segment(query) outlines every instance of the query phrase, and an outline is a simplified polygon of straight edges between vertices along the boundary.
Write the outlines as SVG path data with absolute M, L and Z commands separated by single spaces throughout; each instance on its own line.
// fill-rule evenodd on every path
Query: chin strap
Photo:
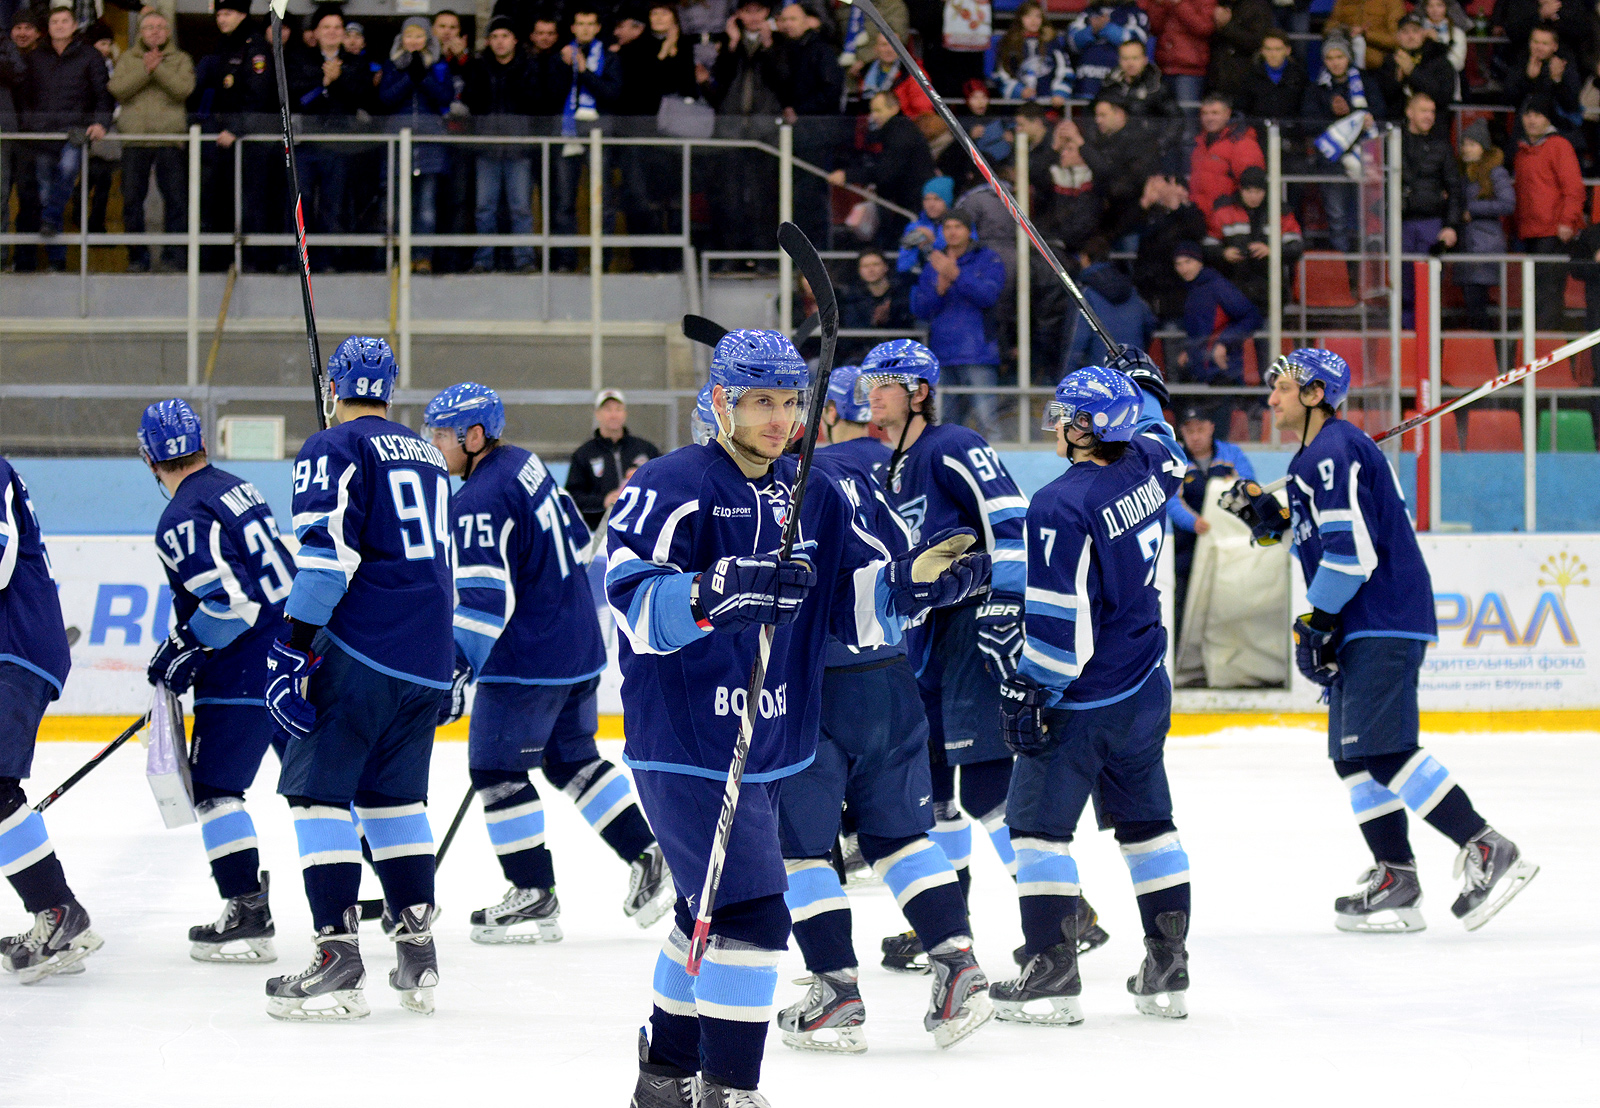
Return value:
M 915 391 L 908 389 L 908 414 L 891 457 L 887 471 L 887 485 L 893 491 L 898 475 L 899 468 L 904 458 L 905 443 L 911 421 L 921 416 L 921 412 L 912 410 L 910 406 L 910 400 Z

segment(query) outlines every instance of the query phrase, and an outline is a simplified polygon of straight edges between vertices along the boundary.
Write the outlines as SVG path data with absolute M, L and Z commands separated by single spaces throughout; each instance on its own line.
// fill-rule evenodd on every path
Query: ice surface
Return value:
M 1109 834 L 1086 834 L 1077 853 L 1085 886 L 1113 939 L 1083 961 L 1085 1024 L 1072 1030 L 990 1025 L 951 1052 L 938 1052 L 921 1026 L 928 982 L 877 968 L 877 939 L 905 926 L 885 888 L 852 892 L 871 1050 L 860 1058 L 792 1053 L 770 1034 L 764 1088 L 777 1108 L 820 1105 L 1169 1105 L 1442 1104 L 1593 1105 L 1600 1052 L 1600 805 L 1600 741 L 1595 734 L 1429 735 L 1425 743 L 1462 782 L 1483 813 L 1544 867 L 1539 879 L 1485 929 L 1469 936 L 1451 916 L 1453 845 L 1413 820 L 1430 930 L 1414 936 L 1336 934 L 1330 917 L 1333 896 L 1349 891 L 1367 859 L 1321 737 L 1310 730 L 1258 730 L 1171 741 L 1168 760 L 1178 819 L 1196 880 L 1190 1018 L 1179 1024 L 1136 1015 L 1123 984 L 1143 953 L 1128 878 Z M 481 947 L 468 941 L 467 912 L 498 900 L 504 889 L 476 805 L 440 874 L 442 982 L 433 1018 L 402 1012 L 385 979 L 394 957 L 374 922 L 364 928 L 371 1018 L 344 1026 L 283 1026 L 264 1015 L 263 979 L 303 968 L 312 949 L 289 817 L 272 790 L 277 767 L 270 757 L 252 799 L 265 864 L 273 873 L 280 960 L 273 968 L 191 962 L 185 929 L 218 913 L 196 827 L 164 831 L 136 751 L 121 751 L 46 814 L 69 879 L 107 942 L 82 975 L 26 988 L 0 977 L 0 1105 L 351 1104 L 518 1104 L 623 1107 L 634 1082 L 634 1034 L 649 1012 L 651 968 L 667 923 L 643 934 L 619 912 L 628 871 L 541 777 L 568 938 L 557 946 Z M 991 976 L 1008 976 L 1019 930 L 1010 882 L 980 835 L 973 851 L 977 952 Z M 440 835 L 466 787 L 464 743 L 435 748 L 433 825 Z M 51 743 L 39 746 L 30 793 L 40 797 L 94 752 L 88 745 Z M 781 966 L 780 1006 L 801 995 L 802 962 L 792 949 Z M 15 898 L 0 891 L 0 926 L 13 933 L 26 921 Z

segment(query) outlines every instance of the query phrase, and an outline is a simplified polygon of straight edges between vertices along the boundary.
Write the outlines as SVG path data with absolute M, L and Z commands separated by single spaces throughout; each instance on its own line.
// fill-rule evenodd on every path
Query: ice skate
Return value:
M 428 904 L 417 904 L 402 910 L 390 935 L 396 949 L 398 966 L 388 974 L 391 987 L 400 993 L 401 1006 L 410 1011 L 431 1015 L 435 1010 L 433 993 L 439 979 L 436 949 L 430 926 L 438 914 L 438 907 Z
M 638 859 L 631 863 L 629 888 L 623 907 L 625 915 L 633 919 L 640 928 L 650 928 L 671 910 L 676 898 L 676 890 L 659 844 L 653 842 Z
M 882 967 L 896 972 L 923 974 L 929 972 L 928 958 L 914 930 L 883 938 L 880 945 L 883 956 Z
M 563 936 L 558 922 L 560 907 L 554 889 L 522 888 L 512 886 L 498 905 L 472 912 L 470 918 L 472 926 L 470 937 L 475 942 L 486 944 L 547 943 L 560 942 Z
M 936 1045 L 941 1049 L 948 1049 L 969 1036 L 994 1016 L 995 1010 L 989 995 L 989 983 L 972 952 L 972 941 L 969 936 L 959 935 L 946 940 L 929 952 L 930 967 L 934 979 L 928 1012 L 924 1016 L 924 1028 L 933 1034 Z
M 0 962 L 6 971 L 17 974 L 22 984 L 33 984 L 55 974 L 74 975 L 82 971 L 81 962 L 104 944 L 103 940 L 90 929 L 90 917 L 78 902 L 70 899 L 66 904 L 46 909 L 36 914 L 33 926 L 29 931 L 0 940 Z
M 1523 859 L 1518 845 L 1486 826 L 1458 854 L 1454 867 L 1454 876 L 1465 877 L 1463 890 L 1452 906 L 1452 913 L 1462 921 L 1469 932 L 1479 929 L 1504 907 L 1539 873 L 1539 867 Z
M 275 931 L 268 900 L 269 874 L 264 871 L 260 874 L 258 891 L 227 900 L 220 917 L 213 923 L 190 927 L 191 958 L 203 962 L 247 962 L 264 963 L 276 961 L 276 955 L 273 939 Z
M 328 926 L 316 935 L 316 952 L 309 967 L 297 975 L 270 978 L 266 985 L 268 1015 L 273 1018 L 290 1022 L 339 1021 L 363 1018 L 371 1013 L 362 993 L 365 973 L 359 950 L 359 910 L 354 905 L 344 911 L 341 931 Z
M 855 967 L 815 974 L 799 983 L 809 983 L 810 989 L 801 1001 L 780 1011 L 776 1019 L 784 1044 L 794 1049 L 828 1053 L 855 1054 L 865 1052 L 867 1047 L 864 1035 L 865 1012 L 858 985 L 859 973 Z
M 1138 972 L 1128 979 L 1127 988 L 1134 996 L 1137 1010 L 1143 1014 L 1181 1020 L 1188 1015 L 1184 993 L 1189 985 L 1185 939 L 1187 913 L 1179 911 L 1170 911 L 1157 914 L 1156 925 L 1161 934 L 1159 938 L 1145 937 L 1146 956 Z
M 1335 902 L 1335 926 L 1342 931 L 1373 933 L 1399 933 L 1425 930 L 1426 924 L 1420 911 L 1422 893 L 1414 864 L 1403 865 L 1379 862 L 1364 872 L 1359 879 L 1361 886 L 1349 896 L 1337 898 Z
M 1081 983 L 1077 964 L 1078 950 L 1077 919 L 1073 917 L 1062 922 L 1063 941 L 1030 958 L 1018 979 L 994 984 L 989 993 L 997 1015 L 1001 1021 L 1051 1026 L 1069 1026 L 1081 1023 L 1084 1018 L 1080 1001 Z
M 1105 944 L 1109 939 L 1109 934 L 1099 924 L 1097 914 L 1087 900 L 1080 895 L 1076 914 L 1078 926 L 1078 952 L 1080 956 Z M 1020 969 L 1025 963 L 1025 946 L 1019 946 L 1013 950 L 1013 959 Z
M 649 1062 L 649 1042 L 642 1028 L 638 1036 L 639 1071 L 633 1095 L 630 1099 L 629 1108 L 694 1108 L 695 1075 L 674 1067 Z
M 700 1078 L 696 1081 L 696 1089 L 695 1108 L 771 1108 L 771 1104 L 759 1091 L 734 1088 Z

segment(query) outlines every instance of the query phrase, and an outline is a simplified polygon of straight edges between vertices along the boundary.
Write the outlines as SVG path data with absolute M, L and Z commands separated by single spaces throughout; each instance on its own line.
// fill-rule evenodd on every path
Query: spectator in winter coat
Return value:
M 195 87 L 194 61 L 171 42 L 171 28 L 166 17 L 154 9 L 146 9 L 139 22 L 139 38 L 119 59 L 107 88 L 121 105 L 118 127 L 124 134 L 182 134 L 187 131 L 186 100 Z M 162 200 L 165 232 L 172 235 L 187 230 L 188 157 L 181 143 L 177 141 L 157 144 L 124 143 L 122 185 L 124 230 L 138 235 L 145 232 L 144 207 L 153 168 Z M 129 246 L 129 272 L 147 271 L 150 264 L 148 247 Z M 169 246 L 162 249 L 163 264 L 174 268 L 179 264 L 180 247 Z
M 1436 128 L 1440 137 L 1449 138 L 1449 106 L 1453 101 L 1457 80 L 1456 72 L 1450 64 L 1446 47 L 1426 36 L 1420 18 L 1410 13 L 1400 21 L 1397 46 L 1378 70 L 1376 82 L 1391 113 L 1402 113 L 1411 96 L 1417 93 L 1426 93 L 1437 107 Z
M 573 7 L 571 29 L 573 39 L 562 48 L 561 57 L 570 69 L 571 79 L 562 112 L 561 132 L 569 141 L 561 146 L 555 162 L 552 186 L 551 224 L 556 234 L 568 235 L 577 234 L 577 201 L 580 182 L 589 161 L 588 147 L 582 140 L 600 123 L 601 113 L 613 110 L 621 88 L 620 67 L 602 39 L 598 5 L 584 1 Z M 571 248 L 552 251 L 555 270 L 569 272 L 576 268 L 576 254 Z M 608 226 L 613 218 L 615 189 L 602 190 L 605 203 L 604 221 Z
M 1242 88 L 1244 78 L 1261 45 L 1262 38 L 1273 25 L 1272 9 L 1267 0 L 1219 0 L 1212 14 L 1215 30 L 1211 39 L 1208 67 L 1208 91 L 1235 97 Z
M 1378 69 L 1387 59 L 1388 53 L 1396 48 L 1398 41 L 1398 26 L 1406 11 L 1405 0 L 1335 0 L 1325 24 L 1324 31 L 1338 27 L 1351 39 L 1364 38 L 1366 46 L 1365 68 Z
M 382 109 L 389 113 L 389 129 L 411 128 L 416 135 L 444 134 L 444 117 L 456 95 L 449 68 L 425 18 L 413 15 L 405 20 L 380 70 L 377 98 Z M 449 153 L 442 144 L 421 142 L 412 145 L 412 233 L 431 235 L 436 232 L 438 183 L 449 167 Z M 432 273 L 432 248 L 414 248 L 412 270 L 416 273 Z M 502 17 L 503 34 L 515 43 L 509 20 Z
M 836 38 L 843 44 L 838 63 L 849 70 L 848 76 L 854 80 L 869 60 L 879 56 L 877 46 L 880 35 L 875 25 L 856 8 L 843 4 L 835 6 Z M 903 41 L 907 41 L 911 30 L 910 15 L 904 0 L 886 0 L 875 5 L 888 24 Z M 918 112 L 908 110 L 907 114 L 915 118 Z M 721 30 L 722 22 L 718 22 L 716 29 Z
M 1155 121 L 1174 121 L 1183 117 L 1177 98 L 1164 80 L 1163 72 L 1150 62 L 1146 44 L 1130 39 L 1120 45 L 1118 51 L 1118 67 L 1106 78 L 1101 91 L 1119 98 L 1134 120 Z M 1164 143 L 1168 136 L 1166 127 L 1156 127 L 1153 136 Z
M 1012 25 L 1003 35 L 995 35 L 986 59 L 986 74 L 1005 99 L 1048 101 L 1059 107 L 1073 94 L 1074 73 L 1068 61 L 1068 46 L 1066 37 L 1056 33 L 1049 23 L 1039 0 L 1025 0 L 1015 13 Z
M 1094 98 L 1101 84 L 1117 66 L 1117 51 L 1121 43 L 1130 39 L 1143 43 L 1149 40 L 1149 22 L 1143 11 L 1132 3 L 1113 3 L 1106 0 L 1093 0 L 1071 25 L 1068 36 L 1075 78 L 1075 96 L 1082 98 Z
M 1188 287 L 1183 312 L 1183 327 L 1188 341 L 1176 360 L 1183 380 L 1219 386 L 1243 386 L 1243 342 L 1265 323 L 1262 314 L 1241 291 L 1218 272 L 1203 264 L 1201 249 L 1196 243 L 1182 243 L 1175 251 L 1173 266 Z
M 529 116 L 534 115 L 536 90 L 528 61 L 519 46 L 511 19 L 499 14 L 490 21 L 486 48 L 467 71 L 463 100 L 475 118 L 477 132 L 488 135 L 514 135 L 529 133 Z M 475 154 L 475 229 L 478 234 L 498 234 L 498 214 L 502 201 L 509 212 L 511 234 L 532 234 L 531 201 L 533 161 L 530 148 L 516 145 L 486 145 Z M 519 271 L 533 271 L 535 250 L 528 245 L 511 248 L 513 266 Z M 478 246 L 473 257 L 473 272 L 490 272 L 495 266 L 494 247 Z
M 1270 250 L 1266 199 L 1268 183 L 1266 171 L 1259 167 L 1249 167 L 1242 173 L 1239 193 L 1218 202 L 1217 217 L 1222 229 L 1221 253 L 1224 273 L 1265 317 L 1270 305 Z M 1303 253 L 1304 245 L 1300 225 L 1289 206 L 1284 205 L 1280 215 L 1280 234 L 1283 288 L 1289 288 L 1293 269 Z M 1269 365 L 1269 342 L 1264 337 L 1256 339 L 1258 368 Z
M 1461 91 L 1459 76 L 1466 64 L 1467 50 L 1466 31 L 1452 20 L 1450 0 L 1426 0 L 1415 10 L 1422 16 L 1424 31 L 1428 36 L 1446 47 L 1447 56 L 1458 75 L 1455 99 L 1459 100 Z
M 57 8 L 51 12 L 47 24 L 47 39 L 26 55 L 27 80 L 23 87 L 23 129 L 44 132 L 85 128 L 90 141 L 102 140 L 112 119 L 113 101 L 107 87 L 107 70 L 104 58 L 77 33 L 72 10 Z M 63 224 L 66 207 L 76 185 L 85 147 L 75 142 L 33 144 L 32 154 L 42 207 L 40 231 L 48 240 L 59 234 Z M 59 271 L 65 267 L 65 246 L 48 243 L 46 252 L 51 268 Z
M 1549 102 L 1556 113 L 1552 121 L 1560 133 L 1569 134 L 1581 127 L 1583 112 L 1580 96 L 1582 84 L 1579 67 L 1571 55 L 1561 53 L 1555 26 L 1541 23 L 1530 32 L 1527 49 L 1514 57 L 1506 75 L 1504 93 L 1507 102 L 1519 105 L 1530 97 L 1538 97 Z
M 594 415 L 596 429 L 591 438 L 578 447 L 571 456 L 565 488 L 572 496 L 587 526 L 594 531 L 607 510 L 614 504 L 631 473 L 647 461 L 659 456 L 659 449 L 649 441 L 630 434 L 626 425 L 627 411 L 625 393 L 616 389 L 604 389 L 597 394 Z
M 958 117 L 958 121 L 991 165 L 998 165 L 1011 157 L 1013 149 L 1003 118 L 991 109 L 991 101 L 988 86 L 983 80 L 974 78 L 968 81 L 965 90 L 965 112 Z M 971 171 L 968 157 L 959 143 L 950 143 L 937 159 L 942 172 L 951 177 Z
M 1184 408 L 1177 421 L 1177 427 L 1190 462 L 1180 494 L 1168 500 L 1167 516 L 1173 527 L 1175 641 L 1181 642 L 1181 628 L 1197 537 L 1210 530 L 1210 523 L 1203 515 L 1209 480 L 1214 477 L 1232 480 L 1239 478 L 1255 479 L 1256 475 L 1249 458 L 1239 446 L 1216 437 L 1217 429 L 1214 417 L 1220 413 L 1230 422 L 1232 404 L 1218 407 L 1210 405 L 1191 405 Z
M 886 254 L 879 249 L 870 247 L 859 253 L 857 267 L 858 281 L 846 285 L 839 294 L 840 325 L 842 329 L 908 329 L 916 326 L 910 299 L 913 278 L 909 275 L 891 271 Z M 840 341 L 838 360 L 842 365 L 859 361 L 879 341 L 873 338 L 859 339 L 846 338 Z M 941 220 L 938 235 L 941 250 L 944 240 Z
M 1502 31 L 1509 40 L 1508 54 L 1527 42 L 1531 31 L 1536 24 L 1547 22 L 1556 26 L 1563 48 L 1572 56 L 1579 56 L 1586 52 L 1593 36 L 1593 6 L 1576 0 L 1496 0 L 1490 18 L 1490 26 L 1498 33 Z
M 776 55 L 775 75 L 784 119 L 794 126 L 794 156 L 828 170 L 842 137 L 836 124 L 843 100 L 844 74 L 837 61 L 837 48 L 822 35 L 820 18 L 796 1 L 783 6 L 778 21 L 783 37 Z M 830 223 L 828 185 L 810 173 L 794 174 L 794 221 L 815 242 L 826 241 Z M 898 123 L 892 130 L 908 129 L 919 140 L 922 159 L 897 179 L 900 197 L 909 196 L 912 203 L 902 205 L 914 209 L 921 183 L 933 174 L 931 156 L 921 132 L 900 110 L 898 97 L 890 96 Z M 893 213 L 879 211 L 880 244 L 893 245 L 904 225 L 903 217 L 886 218 Z
M 926 253 L 945 246 L 942 227 L 945 215 L 954 204 L 954 180 L 946 176 L 935 176 L 924 184 L 920 215 L 907 226 L 903 234 L 895 268 L 901 274 L 917 274 L 922 267 L 922 260 Z
M 1182 242 L 1199 242 L 1207 233 L 1207 220 L 1192 201 L 1187 187 L 1170 176 L 1152 176 L 1147 181 L 1139 205 L 1142 221 L 1138 226 L 1138 249 L 1134 264 L 1134 280 L 1139 292 L 1151 305 L 1159 320 L 1166 322 L 1181 319 L 1188 286 L 1173 269 L 1175 250 Z
M 1351 64 L 1352 46 L 1342 31 L 1335 30 L 1324 37 L 1322 50 L 1323 66 L 1317 80 L 1308 86 L 1302 104 L 1301 114 L 1315 130 L 1332 124 L 1355 112 L 1363 112 L 1377 119 L 1386 118 L 1380 87 Z M 1324 182 L 1318 185 L 1330 228 L 1330 235 L 1335 251 L 1354 253 L 1356 246 L 1355 232 L 1360 188 L 1353 184 Z M 1325 172 L 1340 172 L 1337 168 L 1325 164 L 1318 168 Z
M 711 83 L 706 90 L 706 98 L 719 115 L 732 118 L 719 126 L 718 136 L 776 143 L 778 134 L 772 120 L 782 111 L 777 84 L 777 52 L 770 22 L 771 0 L 743 0 L 721 30 L 727 40 L 711 68 Z M 770 250 L 778 207 L 778 185 L 769 156 L 760 150 L 729 149 L 717 157 L 718 165 L 712 178 L 711 201 L 718 214 L 716 246 L 725 250 Z
M 1478 119 L 1463 128 L 1459 150 L 1465 197 L 1461 238 L 1462 252 L 1468 254 L 1504 254 L 1508 248 L 1502 219 L 1515 214 L 1516 194 L 1511 176 L 1505 167 L 1503 151 L 1491 142 L 1486 121 Z M 1468 320 L 1487 319 L 1489 287 L 1499 285 L 1499 266 L 1493 262 L 1456 264 L 1451 267 L 1453 278 L 1462 291 Z
M 871 62 L 859 71 L 858 92 L 868 98 L 880 91 L 892 91 L 900 102 L 901 110 L 908 118 L 917 119 L 933 110 L 933 105 L 911 73 L 906 72 L 891 42 L 882 36 L 874 37 L 871 49 Z
M 1465 198 L 1458 165 L 1448 138 L 1436 133 L 1434 101 L 1425 93 L 1414 93 L 1406 107 L 1406 127 L 1402 134 L 1402 211 L 1402 252 L 1423 253 L 1446 250 L 1455 246 Z M 1413 299 L 1411 267 L 1403 267 L 1403 302 L 1408 313 Z
M 296 114 L 316 119 L 307 129 L 326 131 L 354 130 L 357 112 L 371 110 L 373 95 L 368 73 L 359 60 L 344 50 L 344 18 L 337 8 L 323 7 L 314 12 L 308 24 L 317 44 L 313 49 L 286 51 L 285 66 L 291 105 Z M 295 162 L 308 229 L 330 234 L 345 233 L 350 156 L 347 146 L 303 140 L 295 148 Z M 342 257 L 337 249 L 314 251 L 312 256 L 319 271 L 337 268 L 336 261 Z
M 1014 303 L 1014 282 L 1017 271 L 1016 224 L 989 184 L 980 182 L 963 194 L 958 195 L 955 207 L 969 219 L 973 240 L 981 243 L 1000 258 L 1006 274 L 1006 304 Z M 1009 162 L 996 168 L 1001 187 L 1014 199 L 1014 165 Z
M 1246 73 L 1236 103 L 1238 110 L 1250 119 L 1285 121 L 1292 126 L 1299 115 L 1309 82 L 1304 66 L 1293 54 L 1285 33 L 1274 30 L 1264 36 L 1259 54 Z
M 1034 205 L 1031 214 L 1035 221 L 1049 218 L 1048 206 L 1051 195 L 1050 163 L 1051 155 L 1047 148 L 1051 140 L 1051 122 L 1049 110 L 1042 103 L 1030 102 L 1021 105 L 1016 111 L 1012 134 L 1013 142 L 1020 146 L 1021 138 L 1026 137 L 1029 154 L 1027 187 L 1031 189 Z
M 1549 102 L 1531 98 L 1519 109 L 1524 135 L 1515 157 L 1516 229 L 1526 252 L 1534 254 L 1566 254 L 1567 246 L 1583 228 L 1584 189 L 1576 155 L 1569 141 L 1554 132 L 1551 118 L 1553 110 Z M 1565 265 L 1536 265 L 1536 318 L 1540 330 L 1559 329 L 1564 310 Z
M 1218 0 L 1143 0 L 1156 43 L 1155 63 L 1169 84 L 1177 100 L 1183 103 L 1197 103 L 1204 92 L 1213 32 L 1217 29 L 1214 13 Z
M 560 30 L 555 18 L 542 15 L 534 20 L 526 53 L 528 92 L 530 99 L 529 114 L 540 119 L 553 120 L 561 117 L 571 84 L 571 68 L 562 55 Z M 548 128 L 549 124 L 534 124 L 534 128 Z
M 1202 103 L 1200 111 L 1200 131 L 1195 139 L 1189 162 L 1189 194 L 1192 201 L 1206 217 L 1211 238 L 1221 238 L 1214 211 L 1217 200 L 1238 191 L 1241 173 L 1250 166 L 1265 167 L 1265 159 L 1253 128 L 1234 116 L 1230 99 L 1213 92 Z
M 1082 158 L 1093 175 L 1094 184 L 1113 222 L 1112 235 L 1115 242 L 1128 234 L 1134 221 L 1137 202 L 1143 191 L 1146 180 L 1160 169 L 1159 149 L 1143 129 L 1130 124 L 1128 111 L 1121 100 L 1106 92 L 1094 101 L 1094 129 L 1083 139 Z
M 17 99 L 21 93 L 26 77 L 26 68 L 21 51 L 8 35 L 0 35 L 0 133 L 17 131 L 20 124 Z M 26 145 L 22 143 L 7 143 L 0 146 L 0 233 L 8 230 L 11 191 L 20 147 Z M 27 163 L 30 172 L 26 174 L 29 180 L 22 192 L 36 192 L 36 181 L 31 174 L 31 158 Z M 31 22 L 26 22 L 24 35 L 36 31 Z M 10 252 L 0 247 L 0 255 Z M 25 201 L 21 206 L 25 212 L 28 206 Z M 36 215 L 37 204 L 35 195 L 34 209 Z
M 995 388 L 1001 359 L 993 311 L 1007 282 L 1005 268 L 998 254 L 979 243 L 972 234 L 971 217 L 958 207 L 948 214 L 944 226 L 947 249 L 931 253 L 910 299 L 914 313 L 929 323 L 928 345 L 956 386 Z M 996 398 L 992 395 L 949 395 L 947 418 L 951 423 L 966 423 L 989 440 L 997 438 Z
M 857 153 L 848 168 L 834 171 L 828 180 L 835 185 L 849 183 L 874 186 L 879 196 L 903 207 L 914 210 L 921 206 L 924 185 L 934 174 L 933 159 L 926 140 L 917 126 L 900 112 L 898 99 L 892 93 L 878 93 L 869 106 L 870 120 Z M 906 227 L 905 218 L 883 208 L 879 213 L 878 244 L 888 249 L 896 247 Z
M 1094 175 L 1082 155 L 1084 139 L 1077 125 L 1071 119 L 1064 119 L 1057 126 L 1052 141 L 1057 160 L 1050 168 L 1052 196 L 1045 221 L 1039 224 L 1047 237 L 1071 254 L 1097 233 L 1105 207 L 1104 198 L 1094 189 Z
M 1096 236 L 1086 242 L 1078 257 L 1081 268 L 1077 281 L 1089 305 L 1117 343 L 1147 350 L 1156 327 L 1156 319 L 1149 305 L 1138 295 L 1130 278 L 1114 263 L 1109 260 L 1110 246 L 1106 239 Z M 1079 311 L 1068 311 L 1064 321 L 1062 377 L 1086 365 L 1104 365 L 1107 354 L 1105 344 Z

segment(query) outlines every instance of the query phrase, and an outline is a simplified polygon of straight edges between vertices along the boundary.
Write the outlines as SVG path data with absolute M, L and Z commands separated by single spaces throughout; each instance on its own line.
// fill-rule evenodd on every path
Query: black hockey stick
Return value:
M 976 168 L 997 196 L 1008 213 L 1023 229 L 1030 241 L 1054 272 L 1091 326 L 1107 348 L 1109 361 L 1122 351 L 1122 345 L 1115 340 L 1087 302 L 1079 288 L 1045 241 L 1031 220 L 1021 212 L 1016 203 L 997 179 L 987 161 L 958 121 L 900 38 L 888 24 L 871 0 L 842 0 L 859 8 L 893 47 L 902 65 L 928 98 L 946 127 L 963 148 Z M 1019 187 L 1027 187 L 1027 182 L 1019 182 Z
M 729 329 L 704 316 L 686 313 L 682 321 L 682 332 L 690 341 L 714 348 L 723 337 L 729 333 Z M 806 317 L 791 336 L 791 341 L 798 347 L 814 334 L 820 325 L 819 313 L 814 313 Z
M 476 790 L 470 785 L 443 839 L 435 856 L 435 870 L 440 866 L 469 809 Z M 381 898 L 360 900 L 359 904 L 362 920 L 381 918 L 384 903 Z
M 791 555 L 798 532 L 802 504 L 810 472 L 837 341 L 839 327 L 837 303 L 830 276 L 814 246 L 796 225 L 786 222 L 779 227 L 778 240 L 781 247 L 796 262 L 816 296 L 821 334 L 821 356 L 810 390 L 805 437 L 802 442 L 793 491 L 784 522 L 779 558 L 786 561 Z M 755 717 L 761 696 L 774 633 L 773 625 L 763 625 L 759 631 L 758 648 L 730 764 L 722 803 L 689 947 L 685 971 L 697 977 L 708 942 L 712 914 L 726 856 L 729 836 L 738 805 L 743 773 L 752 741 Z
M 142 728 L 149 720 L 151 713 L 147 712 L 103 748 L 93 757 L 59 786 L 35 805 L 33 810 L 41 813 L 101 763 Z
M 270 0 L 270 30 L 283 134 L 285 160 L 292 194 L 304 319 L 319 428 L 325 431 L 329 425 L 332 409 L 332 396 L 325 380 L 315 319 L 302 197 L 294 154 L 294 140 L 282 41 L 282 17 L 287 9 L 287 0 Z

